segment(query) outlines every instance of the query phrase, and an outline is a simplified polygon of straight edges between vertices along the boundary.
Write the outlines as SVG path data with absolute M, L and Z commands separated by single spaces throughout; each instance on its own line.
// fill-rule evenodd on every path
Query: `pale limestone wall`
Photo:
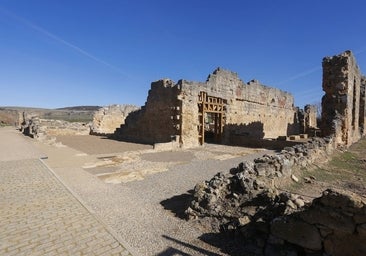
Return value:
M 296 112 L 293 105 L 293 96 L 286 92 L 262 85 L 255 80 L 247 84 L 242 82 L 236 73 L 218 68 L 208 78 L 206 82 L 195 82 L 180 80 L 176 85 L 172 80 L 165 79 L 152 83 L 145 106 L 138 111 L 131 113 L 126 119 L 126 123 L 116 130 L 114 135 L 117 139 L 148 143 L 160 143 L 172 141 L 172 136 L 176 135 L 181 146 L 190 147 L 199 145 L 198 135 L 199 115 L 198 102 L 200 92 L 206 92 L 209 96 L 221 98 L 227 102 L 225 116 L 223 142 L 229 142 L 232 135 L 244 134 L 252 138 L 273 138 L 298 133 L 298 124 L 295 116 Z
M 111 106 L 106 106 L 100 109 L 94 114 L 91 129 L 91 134 L 100 135 L 104 135 L 113 134 L 115 130 L 125 123 L 125 119 L 130 113 L 139 109 L 139 107 L 132 105 L 109 105 Z
M 210 96 L 223 98 L 227 101 L 226 112 L 226 120 L 224 128 L 224 142 L 229 142 L 231 134 L 245 134 L 250 137 L 259 139 L 264 138 L 275 138 L 292 134 L 298 133 L 298 128 L 295 120 L 295 110 L 293 104 L 293 95 L 275 88 L 265 86 L 256 81 L 252 81 L 247 84 L 243 83 L 236 73 L 227 70 L 217 69 L 208 78 L 206 83 L 190 82 L 184 80 L 179 82 L 181 89 L 180 99 L 182 100 L 182 130 L 181 139 L 183 144 L 194 145 L 198 145 L 198 132 L 197 127 L 199 123 L 198 116 L 198 96 L 200 91 L 204 91 Z
M 361 110 L 360 105 L 364 106 L 364 102 L 365 98 L 361 96 L 361 81 L 362 75 L 354 57 L 351 51 L 347 51 L 341 54 L 331 57 L 327 57 L 323 59 L 323 90 L 325 93 L 322 100 L 322 131 L 325 136 L 332 134 L 334 134 L 338 146 L 349 146 L 360 139 L 364 125 L 364 107 Z
M 123 125 L 115 131 L 114 136 L 117 139 L 150 144 L 168 142 L 172 141 L 172 136 L 179 136 L 179 123 L 180 118 L 179 114 L 180 110 L 180 103 L 177 98 L 178 92 L 178 87 L 174 85 L 172 81 L 168 79 L 164 79 L 152 83 L 148 96 L 147 101 L 141 109 L 128 115 Z

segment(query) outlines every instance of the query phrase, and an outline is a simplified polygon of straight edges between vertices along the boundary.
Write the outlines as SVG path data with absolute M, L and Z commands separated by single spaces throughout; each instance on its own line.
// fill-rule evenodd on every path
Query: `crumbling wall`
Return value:
M 93 120 L 91 127 L 91 134 L 96 135 L 105 135 L 114 134 L 115 130 L 125 123 L 125 119 L 130 113 L 139 109 L 139 107 L 132 105 L 110 105 L 99 109 L 98 111 L 94 113 Z
M 197 114 L 198 112 L 198 96 L 200 92 L 205 92 L 210 96 L 225 99 L 227 103 L 226 108 L 224 130 L 224 143 L 230 143 L 231 136 L 236 135 L 241 135 L 256 139 L 269 138 L 275 138 L 292 134 L 298 133 L 298 127 L 295 123 L 295 110 L 293 104 L 293 95 L 275 88 L 265 86 L 254 80 L 246 84 L 240 79 L 236 73 L 219 68 L 210 75 L 205 83 L 181 81 L 182 117 L 182 139 L 185 144 L 188 140 L 190 144 L 197 144 L 198 133 L 197 128 L 199 122 Z
M 360 108 L 359 121 L 361 136 L 366 135 L 366 125 L 365 121 L 366 111 L 366 102 L 365 104 L 366 99 L 366 95 L 365 91 L 366 85 L 366 77 L 364 76 L 363 75 L 361 79 L 360 98 Z
M 309 202 L 300 196 L 277 190 L 276 184 L 285 178 L 291 178 L 297 182 L 297 177 L 292 174 L 296 168 L 306 167 L 321 160 L 327 159 L 335 146 L 332 138 L 312 138 L 307 144 L 285 148 L 280 154 L 263 156 L 252 161 L 246 161 L 231 169 L 229 174 L 219 173 L 210 180 L 197 184 L 194 189 L 193 200 L 186 212 L 188 218 L 192 220 L 199 218 L 201 223 L 209 224 L 214 231 L 233 231 L 242 235 L 242 247 L 236 250 L 236 255 L 324 255 L 366 255 L 365 241 L 366 237 L 366 199 L 347 191 L 326 190 L 321 197 Z
M 219 173 L 209 181 L 205 181 L 196 185 L 194 192 L 194 199 L 187 213 L 190 218 L 205 217 L 216 218 L 221 223 L 229 222 L 246 214 L 248 209 L 242 206 L 247 202 L 249 202 L 263 192 L 275 189 L 277 183 L 286 178 L 296 178 L 293 174 L 296 169 L 310 167 L 314 162 L 327 160 L 329 155 L 332 153 L 334 145 L 332 138 L 313 138 L 306 143 L 284 148 L 280 153 L 273 155 L 265 155 L 252 161 L 247 161 L 240 164 L 236 168 L 232 168 L 228 174 Z
M 181 105 L 178 99 L 179 88 L 169 79 L 164 79 L 152 83 L 148 96 L 147 101 L 141 109 L 131 113 L 127 117 L 123 125 L 115 131 L 114 136 L 117 139 L 150 144 L 166 142 L 170 142 L 174 137 L 179 135 L 179 124 Z
M 175 85 L 173 81 L 166 79 L 152 83 L 146 104 L 142 109 L 130 114 L 126 119 L 126 123 L 119 128 L 114 135 L 117 139 L 129 140 L 137 142 L 152 143 L 170 142 L 175 135 L 182 146 L 187 147 L 199 145 L 199 128 L 200 123 L 199 112 L 199 95 L 203 92 L 209 96 L 222 99 L 225 103 L 224 110 L 222 143 L 230 143 L 232 137 L 240 135 L 258 139 L 269 138 L 275 138 L 299 133 L 299 129 L 296 116 L 296 112 L 293 105 L 293 95 L 277 89 L 262 85 L 257 81 L 252 81 L 247 84 L 243 83 L 236 73 L 218 68 L 208 78 L 206 82 L 196 82 L 181 80 Z
M 353 143 L 359 140 L 363 132 L 364 125 L 364 106 L 365 97 L 362 97 L 361 92 L 361 81 L 362 77 L 359 68 L 351 51 L 345 51 L 344 53 L 331 57 L 325 57 L 323 60 L 323 90 L 325 94 L 322 99 L 322 120 L 321 129 L 324 136 L 334 134 L 337 145 L 349 147 Z
M 25 118 L 22 123 L 21 130 L 22 133 L 33 138 L 40 139 L 44 139 L 57 136 L 64 135 L 89 135 L 90 131 L 90 123 L 75 122 L 71 122 L 59 120 L 41 119 L 37 116 L 33 116 L 27 119 L 27 114 L 22 114 Z

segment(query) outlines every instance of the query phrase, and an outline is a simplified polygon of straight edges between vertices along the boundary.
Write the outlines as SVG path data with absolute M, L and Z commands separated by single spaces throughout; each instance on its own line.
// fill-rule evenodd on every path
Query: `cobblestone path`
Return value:
M 39 159 L 27 159 L 8 161 L 0 160 L 0 255 L 86 255 L 131 255 L 107 227 L 88 210 L 54 175 Z M 1 142 L 1 128 L 0 131 L 0 154 L 4 147 Z

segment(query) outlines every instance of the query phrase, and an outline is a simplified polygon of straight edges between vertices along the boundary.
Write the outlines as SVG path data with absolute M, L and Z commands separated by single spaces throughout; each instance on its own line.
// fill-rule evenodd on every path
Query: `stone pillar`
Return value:
M 360 138 L 359 116 L 360 112 L 360 97 L 361 77 L 360 72 L 353 55 L 351 51 L 347 51 L 341 54 L 331 57 L 325 57 L 323 60 L 323 90 L 325 94 L 322 99 L 322 122 L 321 127 L 323 135 L 326 136 L 333 134 L 335 135 L 335 142 L 340 146 L 342 145 L 347 147 Z
M 360 109 L 359 116 L 359 124 L 361 135 L 362 136 L 364 136 L 366 133 L 365 114 L 366 116 L 366 102 L 365 104 L 366 96 L 365 98 L 366 77 L 364 76 L 363 75 L 361 79 L 360 98 L 360 106 L 359 111 Z
M 304 108 L 304 120 L 305 132 L 306 132 L 308 128 L 316 128 L 317 126 L 317 106 L 315 105 L 306 105 Z

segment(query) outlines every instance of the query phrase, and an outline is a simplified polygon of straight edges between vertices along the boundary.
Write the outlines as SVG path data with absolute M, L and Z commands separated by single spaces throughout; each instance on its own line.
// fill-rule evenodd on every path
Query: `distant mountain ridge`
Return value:
M 73 122 L 92 122 L 94 113 L 100 109 L 100 106 L 76 106 L 68 107 L 53 109 L 48 109 L 28 107 L 12 107 L 14 106 L 4 107 L 0 106 L 0 123 L 7 124 L 14 124 L 15 122 L 19 122 L 19 118 L 23 112 L 30 115 L 35 116 L 39 116 L 40 118 L 49 119 L 61 120 Z
M 75 106 L 71 107 L 57 108 L 54 110 L 66 110 L 83 111 L 96 111 L 103 107 L 101 106 Z

